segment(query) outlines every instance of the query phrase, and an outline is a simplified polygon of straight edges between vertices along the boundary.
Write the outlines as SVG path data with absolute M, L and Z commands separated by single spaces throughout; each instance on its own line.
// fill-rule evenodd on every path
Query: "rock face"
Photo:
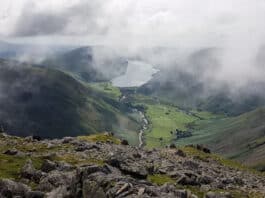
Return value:
M 31 189 L 27 186 L 21 183 L 18 183 L 8 179 L 1 179 L 0 182 L 0 195 L 2 195 L 2 197 L 15 197 L 13 196 L 21 197 L 25 196 L 30 190 Z
M 143 198 L 153 197 L 166 198 L 199 198 L 197 197 L 210 198 L 251 197 L 265 197 L 265 179 L 264 175 L 224 164 L 220 159 L 211 155 L 207 150 L 193 147 L 156 149 L 150 150 L 133 147 L 125 144 L 117 145 L 110 142 L 89 142 L 83 139 L 77 138 L 65 138 L 62 140 L 38 140 L 18 138 L 14 138 L 10 136 L 5 136 L 0 138 L 0 145 L 3 145 L 3 149 L 10 145 L 19 152 L 24 152 L 27 158 L 19 170 L 18 174 L 13 180 L 5 179 L 0 179 L 0 198 L 18 197 L 33 198 L 104 198 L 125 197 L 132 198 L 136 197 Z M 10 152 L 1 155 L 10 157 Z M 23 159 L 17 156 L 19 160 Z

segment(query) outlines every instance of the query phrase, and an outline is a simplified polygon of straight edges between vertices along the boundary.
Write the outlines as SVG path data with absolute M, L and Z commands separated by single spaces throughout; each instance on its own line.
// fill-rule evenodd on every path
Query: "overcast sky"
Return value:
M 222 62 L 224 71 L 220 74 L 223 78 L 238 79 L 249 78 L 250 75 L 254 80 L 258 76 L 263 79 L 265 69 L 263 68 L 262 72 L 252 68 L 258 53 L 261 54 L 261 59 L 265 61 L 262 57 L 265 53 L 265 30 L 264 26 L 265 16 L 265 0 L 259 0 L 142 0 L 29 0 L 0 0 L 0 39 L 5 39 L 11 41 L 21 41 L 44 42 L 91 45 L 92 44 L 102 44 L 104 45 L 134 47 L 167 46 L 175 47 L 179 49 L 191 49 L 207 47 L 215 47 L 222 48 L 224 52 Z
M 2 0 L 0 3 L 0 35 L 7 37 L 61 37 L 75 39 L 83 39 L 87 37 L 93 40 L 99 37 L 102 42 L 113 42 L 122 41 L 140 44 L 144 41 L 148 45 L 189 45 L 189 43 L 204 44 L 231 42 L 241 38 L 249 40 L 263 39 L 265 30 L 263 23 L 265 19 L 265 1 L 261 0 L 181 0 L 174 1 L 170 0 L 64 0 L 47 0 L 43 1 L 31 0 Z

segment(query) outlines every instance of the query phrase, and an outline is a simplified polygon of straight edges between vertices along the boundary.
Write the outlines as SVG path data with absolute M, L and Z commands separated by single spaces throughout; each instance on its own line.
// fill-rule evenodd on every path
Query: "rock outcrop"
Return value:
M 48 198 L 68 197 L 79 198 L 79 197 L 90 198 L 132 197 L 146 198 L 150 197 L 181 198 L 219 198 L 242 197 L 265 197 L 265 178 L 264 174 L 245 168 L 226 160 L 211 154 L 207 150 L 194 147 L 155 149 L 143 149 L 130 146 L 126 144 L 115 144 L 106 137 L 102 138 L 103 141 L 94 142 L 85 137 L 68 138 L 51 140 L 45 140 L 29 138 L 19 138 L 5 135 L 0 137 L 0 164 L 4 166 L 10 164 L 10 169 L 7 168 L 0 171 L 9 170 L 0 174 L 0 198 L 16 197 L 35 198 L 49 197 Z M 8 150 L 15 150 L 18 152 L 23 152 L 24 156 L 13 155 L 15 152 L 5 152 Z M 12 158 L 12 162 L 4 161 L 3 157 Z M 22 166 L 17 169 L 12 169 L 14 161 L 17 166 Z M 12 179 L 3 178 L 6 176 Z M 7 174 L 12 171 L 12 174 Z

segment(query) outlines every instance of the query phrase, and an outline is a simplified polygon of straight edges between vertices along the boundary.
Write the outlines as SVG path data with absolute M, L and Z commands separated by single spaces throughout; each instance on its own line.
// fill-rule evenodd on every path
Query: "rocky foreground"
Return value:
M 160 149 L 141 149 L 127 145 L 127 141 L 121 141 L 108 134 L 74 138 L 68 137 L 58 140 L 41 140 L 37 137 L 21 138 L 0 134 L 0 197 L 16 197 L 37 198 L 48 197 L 52 198 L 69 197 L 99 198 L 112 197 L 165 197 L 194 198 L 198 197 L 215 198 L 226 198 L 239 197 L 260 198 L 265 197 L 265 178 L 264 174 L 245 168 L 236 163 L 221 158 L 210 153 L 208 149 L 198 146 L 193 146 L 177 148 L 172 144 L 170 148 Z

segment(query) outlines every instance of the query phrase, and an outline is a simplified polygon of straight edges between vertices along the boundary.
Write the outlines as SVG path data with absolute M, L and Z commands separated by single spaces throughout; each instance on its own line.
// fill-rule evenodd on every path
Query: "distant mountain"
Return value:
M 62 53 L 68 51 L 74 47 L 70 46 L 50 45 L 25 44 L 11 43 L 3 41 L 0 41 L 0 58 L 5 58 L 12 59 L 20 61 L 24 61 L 38 63 L 47 57 L 53 55 Z
M 257 93 L 248 93 L 244 92 L 245 89 L 250 90 L 246 87 L 245 87 L 239 90 L 237 96 L 233 97 L 232 97 L 226 92 L 220 90 L 220 92 L 203 99 L 200 99 L 198 103 L 197 102 L 197 107 L 199 110 L 203 110 L 211 112 L 217 114 L 224 114 L 230 116 L 237 116 L 244 113 L 254 110 L 259 107 L 261 107 L 265 105 L 265 97 L 264 93 L 261 92 Z M 265 88 L 265 84 L 262 83 L 261 86 Z M 252 84 L 253 88 L 254 87 L 256 86 Z
M 160 71 L 156 74 L 154 76 L 149 82 L 138 88 L 138 92 L 146 95 L 150 95 L 161 99 L 168 102 L 175 104 L 184 108 L 192 108 L 196 107 L 196 103 L 198 98 L 200 98 L 203 93 L 204 88 L 202 83 L 195 79 L 193 75 L 186 72 L 181 71 L 171 68 L 173 69 L 165 69 Z
M 217 53 L 217 49 L 213 48 L 207 48 L 195 52 L 188 56 L 187 60 L 180 62 L 169 61 L 168 65 L 161 67 L 160 71 L 155 75 L 153 79 L 138 89 L 141 93 L 159 97 L 164 100 L 186 108 L 192 108 L 196 106 L 198 99 L 204 96 L 205 86 L 205 70 L 209 70 L 213 67 L 217 67 L 217 62 L 215 55 Z
M 105 47 L 97 46 L 92 47 L 84 47 L 75 49 L 65 53 L 61 55 L 56 55 L 49 58 L 43 61 L 42 64 L 50 68 L 55 68 L 70 72 L 74 74 L 77 77 L 87 82 L 96 82 L 109 81 L 116 77 L 117 77 L 125 73 L 127 68 L 128 62 L 126 59 L 121 57 L 115 53 L 112 49 Z
M 17 62 L 0 59 L 0 123 L 2 130 L 6 131 L 12 134 L 23 136 L 34 134 L 44 137 L 55 137 L 74 136 L 82 134 L 89 134 L 104 131 L 125 132 L 131 130 L 137 132 L 138 124 L 126 115 L 126 107 L 118 103 L 118 100 L 106 94 L 97 91 L 83 84 L 65 73 L 58 70 L 43 68 L 26 64 L 22 64 Z M 121 128 L 126 122 L 130 128 Z M 137 138 L 139 134 L 135 133 L 133 134 Z
M 29 62 L 34 63 L 41 64 L 46 67 L 58 69 L 70 72 L 78 78 L 87 82 L 96 82 L 109 81 L 116 77 L 123 75 L 126 71 L 128 63 L 127 59 L 118 55 L 113 49 L 107 47 L 101 46 L 95 46 L 81 47 L 79 48 L 71 46 L 49 45 L 37 45 L 9 43 L 8 42 L 0 41 L 0 58 L 16 60 L 22 62 Z
M 207 48 L 205 49 L 199 50 L 193 53 L 183 62 L 179 65 L 176 63 L 167 67 L 162 67 L 158 73 L 148 82 L 139 88 L 137 92 L 147 95 L 153 96 L 159 98 L 164 101 L 174 104 L 183 108 L 190 109 L 196 108 L 196 109 L 209 111 L 218 114 L 223 114 L 231 116 L 239 115 L 255 109 L 264 105 L 265 105 L 265 94 L 260 90 L 264 90 L 265 84 L 261 82 L 252 82 L 234 91 L 229 84 L 216 84 L 210 73 L 218 71 L 219 66 L 218 57 L 218 49 L 212 48 Z
M 18 54 L 23 52 L 23 50 L 24 46 L 17 44 L 13 44 L 2 41 L 0 41 L 0 57 L 3 58 L 9 58 L 16 57 Z

